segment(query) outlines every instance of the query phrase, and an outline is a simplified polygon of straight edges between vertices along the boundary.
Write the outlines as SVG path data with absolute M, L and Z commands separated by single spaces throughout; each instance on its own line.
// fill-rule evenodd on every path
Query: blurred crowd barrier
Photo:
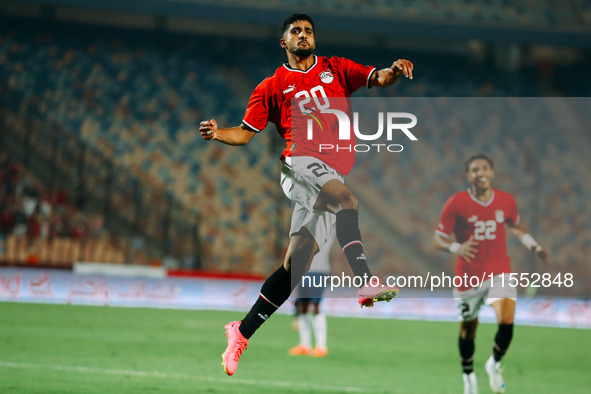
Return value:
M 140 264 L 149 264 L 148 257 L 142 248 L 133 248 L 129 240 L 109 232 L 105 225 L 104 215 L 97 213 L 89 213 L 80 209 L 71 201 L 68 191 L 64 189 L 51 189 L 7 153 L 0 150 L 0 261 L 7 264 L 20 263 L 70 266 L 75 261 L 97 261 L 121 264 L 125 263 Z

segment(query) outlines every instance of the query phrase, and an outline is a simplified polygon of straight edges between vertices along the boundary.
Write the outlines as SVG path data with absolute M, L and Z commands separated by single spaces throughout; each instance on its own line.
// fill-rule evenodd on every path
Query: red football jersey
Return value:
M 510 223 L 515 225 L 519 223 L 519 215 L 514 197 L 510 194 L 493 188 L 489 201 L 483 202 L 476 198 L 469 189 L 465 191 L 456 193 L 443 206 L 441 218 L 436 230 L 436 234 L 446 238 L 453 232 L 458 243 L 463 243 L 472 235 L 477 244 L 478 251 L 474 259 L 469 262 L 464 261 L 459 255 L 456 264 L 456 276 L 477 276 L 482 279 L 484 274 L 486 280 L 492 274 L 511 273 L 510 260 L 506 252 L 506 233 L 504 223 Z M 468 287 L 462 286 L 457 289 L 461 291 L 469 289 Z
M 334 150 L 319 151 L 319 142 L 336 146 L 344 144 L 339 139 L 338 121 L 336 116 L 325 116 L 321 122 L 316 121 L 314 127 L 322 128 L 322 135 L 313 141 L 309 141 L 300 134 L 295 143 L 292 125 L 292 99 L 294 99 L 294 109 L 302 111 L 304 116 L 316 119 L 318 118 L 307 113 L 317 114 L 319 110 L 330 107 L 330 98 L 346 98 L 361 87 L 368 86 L 370 78 L 375 68 L 358 64 L 346 58 L 314 56 L 314 64 L 306 71 L 294 69 L 284 64 L 276 70 L 273 76 L 267 78 L 260 83 L 251 95 L 243 121 L 244 124 L 258 132 L 264 129 L 269 121 L 275 124 L 277 131 L 286 141 L 286 147 L 282 154 L 282 160 L 289 156 L 308 156 L 317 157 L 342 174 L 347 175 L 353 166 L 355 154 L 354 149 L 339 150 L 337 155 Z M 297 129 L 305 132 L 305 124 Z

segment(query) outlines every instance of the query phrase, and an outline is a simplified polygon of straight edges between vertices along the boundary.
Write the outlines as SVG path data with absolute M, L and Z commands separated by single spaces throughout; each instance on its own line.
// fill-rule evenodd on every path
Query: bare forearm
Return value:
M 255 133 L 245 129 L 239 126 L 235 127 L 221 129 L 217 129 L 212 140 L 216 140 L 228 145 L 237 146 L 243 145 L 249 142 L 252 137 Z
M 216 140 L 229 145 L 238 146 L 248 143 L 255 133 L 242 123 L 240 126 L 221 129 L 217 127 L 217 122 L 213 119 L 209 121 L 201 121 L 199 130 L 203 139 L 207 141 Z
M 370 85 L 374 87 L 386 87 L 391 85 L 395 83 L 401 75 L 403 75 L 411 80 L 413 78 L 412 73 L 414 66 L 410 61 L 403 59 L 399 59 L 390 67 L 375 71 L 372 75 L 370 81 Z
M 373 74 L 370 83 L 372 87 L 385 87 L 389 86 L 393 84 L 397 81 L 401 74 L 395 75 L 397 74 L 393 73 L 391 68 L 385 68 L 387 69 L 376 70 Z
M 463 258 L 466 262 L 470 262 L 476 255 L 478 251 L 478 242 L 475 241 L 471 235 L 468 240 L 463 243 L 453 242 L 440 236 L 435 234 L 432 241 L 433 246 L 438 250 L 447 251 L 453 254 L 456 254 Z
M 517 238 L 523 243 L 524 241 L 524 235 L 527 239 L 528 236 L 531 237 L 528 232 L 527 228 L 520 223 L 516 225 L 513 225 L 508 223 L 507 228 L 510 234 L 511 234 Z M 527 240 L 525 244 L 529 249 L 531 249 L 531 245 L 527 246 L 528 242 Z M 535 242 L 536 244 L 537 246 L 537 242 Z
M 508 229 L 510 233 L 516 237 L 521 240 L 523 236 L 523 235 L 527 234 L 527 230 L 523 225 L 519 224 L 516 226 L 507 226 Z
M 532 236 L 528 233 L 526 228 L 521 224 L 516 225 L 508 225 L 508 229 L 510 233 L 517 237 L 525 247 L 533 252 L 543 261 L 548 264 L 552 262 L 552 258 L 548 252 L 544 250 Z
M 449 251 L 452 241 L 449 240 L 437 235 L 434 235 L 432 240 L 432 244 L 435 248 L 437 250 L 445 251 Z

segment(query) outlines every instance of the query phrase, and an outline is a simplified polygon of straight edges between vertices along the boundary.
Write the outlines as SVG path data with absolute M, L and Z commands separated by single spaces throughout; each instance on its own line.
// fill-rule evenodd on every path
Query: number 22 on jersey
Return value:
M 495 220 L 491 220 L 483 221 L 481 220 L 474 223 L 474 239 L 480 241 L 489 240 L 493 240 L 497 238 L 495 233 L 497 228 L 497 223 Z

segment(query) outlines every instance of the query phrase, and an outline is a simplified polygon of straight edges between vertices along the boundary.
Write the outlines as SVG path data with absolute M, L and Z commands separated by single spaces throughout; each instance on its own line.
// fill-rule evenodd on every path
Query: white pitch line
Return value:
M 112 375 L 119 375 L 170 379 L 179 379 L 196 380 L 217 383 L 249 385 L 260 387 L 295 388 L 310 390 L 333 392 L 357 392 L 368 393 L 368 388 L 349 386 L 335 386 L 308 384 L 299 382 L 287 381 L 278 381 L 241 379 L 232 377 L 220 378 L 205 376 L 191 376 L 184 374 L 166 373 L 155 371 L 147 371 L 97 368 L 93 367 L 73 366 L 51 365 L 27 363 L 5 362 L 0 361 L 0 368 L 33 369 L 43 369 L 59 371 L 63 371 Z

